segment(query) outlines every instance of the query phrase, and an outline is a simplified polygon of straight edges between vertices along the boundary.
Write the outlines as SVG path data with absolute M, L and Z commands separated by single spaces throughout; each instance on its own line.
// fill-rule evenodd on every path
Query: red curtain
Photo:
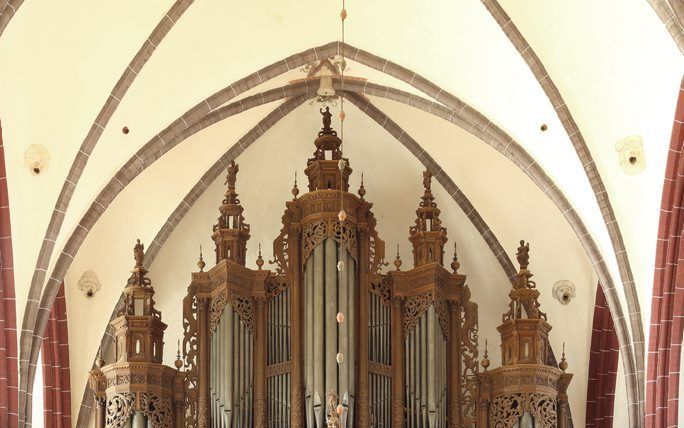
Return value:
M 46 328 L 41 350 L 43 375 L 44 407 L 44 414 L 45 428 L 71 428 L 71 402 L 69 356 L 69 348 L 64 287 L 63 282 L 54 302 Z
M 613 424 L 614 396 L 616 383 L 619 354 L 619 344 L 613 321 L 600 283 L 597 287 L 591 341 L 589 368 L 585 426 L 592 427 L 610 428 Z
M 656 428 L 678 425 L 678 407 L 679 379 L 684 311 L 684 246 L 682 242 L 684 219 L 682 212 L 684 201 L 684 160 L 681 156 L 684 142 L 684 81 L 683 79 L 677 104 L 666 168 L 660 214 L 653 289 L 650 331 L 648 353 L 646 403 L 646 428 Z
M 2 137 L 2 128 L 0 124 L 0 427 L 18 427 L 18 367 L 16 314 L 13 263 L 9 202 L 5 164 L 4 147 Z

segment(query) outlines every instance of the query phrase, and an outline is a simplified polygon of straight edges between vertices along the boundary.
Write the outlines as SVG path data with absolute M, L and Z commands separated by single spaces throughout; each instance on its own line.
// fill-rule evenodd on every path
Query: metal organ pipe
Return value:
M 268 322 L 268 365 L 275 365 L 285 363 L 291 360 L 290 347 L 290 330 L 291 324 L 290 311 L 289 290 L 286 289 L 269 301 Z M 289 427 L 290 407 L 290 373 L 282 373 L 273 375 L 267 378 L 267 409 L 268 427 L 275 428 L 284 428 Z
M 447 425 L 447 380 L 445 375 L 447 368 L 447 343 L 434 306 L 430 305 L 407 336 L 404 343 L 406 359 L 406 400 L 407 412 L 406 425 L 409 428 L 442 427 Z
M 304 264 L 304 296 L 305 304 L 304 347 L 305 353 L 306 417 L 308 426 L 321 428 L 325 426 L 326 418 L 326 395 L 333 389 L 338 393 L 341 404 L 347 409 L 342 415 L 342 427 L 351 427 L 353 423 L 353 413 L 349 410 L 353 409 L 355 367 L 354 350 L 354 311 L 356 277 L 355 260 L 330 236 L 315 248 Z M 336 319 L 337 312 L 342 312 L 345 316 L 344 322 L 340 324 Z M 336 361 L 338 352 L 344 356 L 340 364 Z M 345 267 L 339 272 L 337 266 L 341 260 Z

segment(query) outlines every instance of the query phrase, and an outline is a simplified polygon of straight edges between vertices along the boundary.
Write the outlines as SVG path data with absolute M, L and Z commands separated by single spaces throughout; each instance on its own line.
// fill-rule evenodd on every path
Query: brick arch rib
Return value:
M 0 126 L 0 426 L 13 427 L 18 426 L 18 366 L 15 294 L 12 242 L 7 175 L 5 167 L 5 158 L 1 123 Z
M 682 337 L 684 330 L 684 243 L 683 239 L 684 227 L 684 159 L 681 154 L 684 147 L 684 80 L 683 78 L 678 98 L 665 173 L 656 252 L 656 259 L 652 299 L 651 322 L 648 357 L 646 407 L 646 428 L 653 428 L 675 426 L 679 423 L 678 410 Z
M 371 84 L 348 81 L 344 86 L 353 89 L 352 84 L 361 85 L 356 89 L 365 93 L 371 90 L 379 92 L 384 88 L 385 92 L 376 94 L 417 107 L 460 126 L 499 151 L 529 176 L 555 204 L 564 215 L 582 243 L 599 276 L 616 323 L 627 380 L 627 388 L 631 420 L 638 420 L 638 391 L 633 346 L 617 296 L 617 291 L 600 252 L 584 224 L 567 199 L 530 155 L 514 140 L 480 113 L 451 94 L 438 87 L 421 76 L 387 60 L 350 46 L 346 45 L 345 50 L 350 58 L 405 81 L 435 99 L 436 103 L 398 90 Z M 75 233 L 71 235 L 53 270 L 53 274 L 45 287 L 41 307 L 36 316 L 37 332 L 46 323 L 48 311 L 56 290 L 68 267 L 68 259 L 73 257 L 90 229 L 105 209 L 122 189 L 126 185 L 145 168 L 163 154 L 164 150 L 159 149 L 170 142 L 174 145 L 216 120 L 216 113 L 220 116 L 223 103 L 277 75 L 313 60 L 334 55 L 339 52 L 342 43 L 334 42 L 293 55 L 264 68 L 219 91 L 198 104 L 156 136 L 137 153 L 115 176 L 98 196 L 82 219 Z M 294 84 L 281 88 L 283 96 L 292 96 L 296 89 Z M 28 364 L 28 381 L 31 383 L 36 370 Z M 31 362 L 37 358 L 37 351 L 31 350 Z
M 71 428 L 71 399 L 70 376 L 68 331 L 64 283 L 62 283 L 57 293 L 44 334 L 41 353 L 42 359 L 43 380 L 44 428 Z
M 602 288 L 599 283 L 596 294 L 590 350 L 585 426 L 593 428 L 612 428 L 614 407 L 615 392 L 619 355 L 619 345 L 612 318 Z

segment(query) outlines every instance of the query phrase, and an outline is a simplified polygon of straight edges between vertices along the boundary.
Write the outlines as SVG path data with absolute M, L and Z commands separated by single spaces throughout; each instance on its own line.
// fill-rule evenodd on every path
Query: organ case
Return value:
M 273 244 L 273 270 L 265 270 L 260 250 L 256 270 L 245 267 L 245 257 L 250 228 L 246 223 L 236 189 L 237 165 L 233 162 L 228 166 L 227 189 L 212 236 L 215 243 L 216 265 L 205 272 L 203 259 L 193 276 L 184 303 L 184 333 L 183 348 L 186 370 L 186 427 L 325 427 L 329 419 L 329 399 L 333 391 L 344 411 L 339 416 L 340 427 L 440 426 L 459 427 L 474 426 L 477 379 L 477 310 L 455 260 L 452 273 L 443 266 L 444 248 L 447 239 L 430 186 L 431 173 L 424 173 L 424 192 L 417 210 L 416 224 L 408 231 L 414 254 L 414 268 L 402 271 L 400 259 L 394 262 L 395 270 L 384 274 L 385 245 L 377 233 L 375 220 L 362 183 L 357 196 L 349 192 L 350 165 L 341 150 L 341 140 L 330 126 L 331 115 L 327 107 L 323 114 L 323 127 L 314 142 L 315 150 L 306 167 L 308 192 L 300 196 L 296 182 L 282 218 L 282 229 Z

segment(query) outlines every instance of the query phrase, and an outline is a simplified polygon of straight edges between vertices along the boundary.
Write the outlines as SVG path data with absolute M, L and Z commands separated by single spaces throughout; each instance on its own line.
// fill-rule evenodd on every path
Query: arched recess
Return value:
M 236 160 L 238 156 L 259 139 L 261 135 L 291 111 L 304 101 L 316 94 L 313 89 L 296 97 L 293 103 L 286 106 L 292 99 L 275 109 L 239 140 L 205 172 L 165 222 L 148 247 L 144 262 L 145 266 L 150 266 L 168 238 L 180 222 L 207 188 L 207 183 L 213 182 L 224 172 L 227 165 L 231 160 Z M 363 113 L 375 120 L 382 128 L 395 137 L 396 141 L 404 146 L 421 163 L 434 174 L 435 178 L 444 188 L 470 220 L 473 226 L 490 248 L 493 255 L 498 261 L 506 277 L 512 277 L 517 271 L 493 232 L 468 199 L 449 176 L 439 165 L 409 134 L 405 132 L 391 119 L 375 108 L 366 108 Z M 80 409 L 77 426 L 85 426 L 90 417 L 92 396 L 86 385 Z M 113 345 L 113 336 L 108 326 L 101 340 L 99 352 L 106 355 Z M 387 119 L 378 121 L 380 116 Z M 113 311 L 111 319 L 115 316 Z M 311 88 L 317 88 L 316 84 Z M 397 129 L 400 133 L 396 134 Z
M 585 246 L 594 244 L 586 229 L 563 196 L 553 185 L 550 180 L 521 147 L 494 125 L 489 122 L 476 112 L 470 111 L 464 104 L 460 110 L 479 120 L 475 122 L 471 122 L 456 112 L 436 103 L 431 102 L 416 96 L 389 88 L 365 83 L 358 88 L 368 93 L 404 102 L 413 107 L 417 107 L 443 118 L 452 121 L 492 145 L 507 156 L 527 174 L 536 179 L 534 180 L 557 205 L 565 206 L 568 208 L 560 210 L 568 219 Z M 606 269 L 597 253 L 587 253 L 595 263 L 595 267 Z M 66 269 L 60 259 L 54 273 L 62 274 Z M 629 364 L 633 362 L 628 355 L 625 360 L 627 370 L 633 370 Z M 74 235 L 75 242 L 80 244 L 82 237 Z M 292 94 L 293 88 L 290 87 L 282 92 Z M 59 258 L 66 260 L 72 256 L 68 254 Z M 344 84 L 351 89 L 352 81 Z M 44 302 L 44 305 L 49 305 L 49 300 Z M 198 131 L 200 125 L 193 127 Z M 545 187 L 539 183 L 548 183 Z M 610 277 L 605 281 L 610 283 Z M 311 85 L 312 89 L 318 85 Z M 492 133 L 498 136 L 493 138 Z M 611 292 L 615 293 L 614 286 Z M 486 134 L 482 129 L 488 130 Z M 575 223 L 570 219 L 576 219 Z M 629 346 L 623 349 L 629 350 Z M 125 180 L 130 181 L 131 177 Z M 53 278 L 58 278 L 53 274 Z M 623 327 L 623 332 L 627 330 Z
M 8 190 L 5 163 L 4 144 L 2 138 L 2 127 L 0 123 L 0 426 L 14 427 L 18 426 L 18 385 L 17 342 L 15 292 L 11 228 Z
M 684 226 L 684 159 L 681 154 L 684 149 L 684 78 L 679 93 L 674 120 L 664 180 L 656 254 L 656 260 L 653 289 L 648 358 L 646 408 L 646 427 L 651 428 L 666 426 L 676 426 L 679 422 L 679 392 L 682 337 L 684 333 L 684 244 L 683 240 Z

